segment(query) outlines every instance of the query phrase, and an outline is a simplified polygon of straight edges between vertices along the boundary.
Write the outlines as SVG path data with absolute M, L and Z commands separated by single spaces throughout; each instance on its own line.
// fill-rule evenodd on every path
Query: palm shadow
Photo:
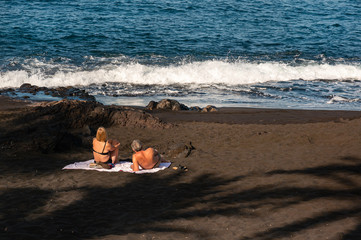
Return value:
M 361 160 L 357 158 L 344 157 L 345 164 L 331 165 L 289 171 L 279 170 L 266 173 L 263 177 L 281 175 L 313 176 L 333 182 L 344 185 L 345 189 L 326 187 L 309 186 L 303 187 L 281 186 L 274 184 L 253 187 L 247 190 L 239 190 L 229 191 L 229 187 L 239 184 L 245 179 L 252 176 L 222 177 L 211 174 L 203 174 L 191 179 L 186 174 L 178 173 L 150 175 L 131 175 L 127 181 L 120 186 L 114 187 L 98 184 L 82 187 L 67 187 L 55 190 L 44 190 L 32 188 L 14 189 L 7 189 L 0 194 L 0 219 L 1 229 L 7 229 L 0 234 L 9 239 L 81 239 L 100 238 L 108 235 L 123 236 L 132 233 L 137 234 L 151 232 L 162 234 L 184 234 L 200 239 L 212 238 L 207 231 L 203 231 L 174 224 L 175 221 L 189 220 L 218 216 L 256 218 L 263 217 L 256 213 L 252 213 L 251 209 L 269 205 L 271 210 L 283 209 L 303 203 L 326 198 L 335 201 L 350 200 L 360 204 L 361 190 L 358 183 L 349 175 L 361 177 Z M 352 206 L 322 212 L 306 218 L 297 218 L 292 222 L 264 230 L 262 229 L 248 235 L 244 235 L 239 239 L 273 239 L 286 238 L 303 231 L 317 227 L 324 224 L 336 222 L 350 217 L 358 219 L 358 224 L 354 229 L 343 233 L 342 239 L 361 239 L 361 207 Z M 79 198 L 75 198 L 67 204 L 61 205 L 64 198 L 73 197 L 70 193 L 75 191 L 79 194 Z M 50 211 L 49 207 L 51 201 L 55 201 L 61 206 Z M 116 179 L 117 175 L 109 175 L 109 181 Z M 64 196 L 59 201 L 54 196 Z M 13 206 L 12 201 L 22 207 Z
M 342 161 L 354 163 L 337 164 L 297 170 L 279 170 L 268 172 L 267 175 L 298 175 L 318 177 L 345 186 L 345 189 L 310 187 L 301 188 L 277 187 L 271 190 L 265 188 L 260 190 L 265 197 L 269 198 L 268 203 L 273 203 L 273 208 L 283 208 L 314 200 L 326 198 L 336 201 L 348 200 L 360 203 L 358 206 L 361 206 L 361 189 L 359 182 L 352 179 L 352 176 L 361 177 L 361 159 L 351 156 L 341 157 Z M 339 210 L 329 211 L 321 213 L 306 219 L 301 219 L 290 223 L 280 227 L 276 227 L 255 233 L 254 235 L 241 238 L 242 239 L 260 239 L 264 240 L 271 239 L 276 239 L 284 237 L 289 237 L 298 232 L 324 224 L 340 221 L 348 218 L 353 217 L 358 219 L 358 224 L 354 229 L 340 235 L 339 239 L 361 239 L 361 207 L 345 207 Z M 250 198 L 246 200 L 252 200 Z
M 59 191 L 45 191 L 31 188 L 19 189 L 9 189 L 0 194 L 0 201 L 8 204 L 1 204 L 2 217 L 0 218 L 1 228 L 6 230 L 4 236 L 10 239 L 24 238 L 29 239 L 38 238 L 51 239 L 85 239 L 94 238 L 106 235 L 123 235 L 131 233 L 158 232 L 175 232 L 207 237 L 207 233 L 166 224 L 174 220 L 185 219 L 191 219 L 195 217 L 242 214 L 242 209 L 230 206 L 218 207 L 219 199 L 211 196 L 215 196 L 220 192 L 219 187 L 239 181 L 242 177 L 222 178 L 206 174 L 198 177 L 190 182 L 184 182 L 185 174 L 172 174 L 164 176 L 136 176 L 128 183 L 121 187 L 86 187 L 76 188 L 77 191 L 82 193 L 82 198 L 48 214 L 42 214 L 45 205 L 49 205 L 50 200 Z M 6 209 L 15 209 L 8 200 L 10 195 L 13 202 L 26 206 L 32 201 L 33 205 L 28 208 L 23 208 L 20 215 L 18 210 L 10 211 L 2 211 Z M 193 209 L 193 207 L 201 202 L 205 202 L 207 197 L 207 207 Z M 70 188 L 61 190 L 64 193 L 75 190 Z M 28 195 L 37 197 L 27 197 Z

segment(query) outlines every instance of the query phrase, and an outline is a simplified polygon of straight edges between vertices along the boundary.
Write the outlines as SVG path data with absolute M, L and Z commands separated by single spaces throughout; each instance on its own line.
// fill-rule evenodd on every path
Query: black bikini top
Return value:
M 107 155 L 110 153 L 108 152 L 104 153 L 104 150 L 107 142 L 106 140 L 103 148 L 103 149 L 101 153 L 96 151 L 93 149 L 92 148 L 93 152 L 97 153 L 101 155 Z

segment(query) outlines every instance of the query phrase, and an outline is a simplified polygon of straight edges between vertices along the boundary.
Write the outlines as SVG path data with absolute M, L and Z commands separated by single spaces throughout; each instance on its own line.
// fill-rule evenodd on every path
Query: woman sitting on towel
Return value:
M 99 127 L 96 134 L 96 138 L 93 139 L 93 151 L 95 163 L 96 163 L 104 167 L 107 163 L 111 163 L 114 164 L 118 162 L 118 157 L 119 147 L 120 143 L 117 140 L 107 139 L 107 135 L 106 131 L 104 127 Z

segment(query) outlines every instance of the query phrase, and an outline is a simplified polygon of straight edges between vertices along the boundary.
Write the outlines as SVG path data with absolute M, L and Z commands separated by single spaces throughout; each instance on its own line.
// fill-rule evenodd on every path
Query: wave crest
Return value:
M 19 87 L 24 83 L 28 83 L 39 86 L 51 87 L 64 86 L 87 86 L 93 84 L 100 84 L 108 82 L 148 85 L 201 84 L 242 85 L 267 82 L 272 81 L 289 81 L 302 79 L 307 81 L 318 80 L 334 80 L 338 81 L 353 80 L 361 80 L 361 68 L 360 64 L 326 64 L 310 62 L 309 63 L 296 66 L 289 64 L 278 62 L 268 62 L 258 63 L 242 61 L 230 62 L 219 60 L 210 60 L 206 61 L 186 63 L 175 65 L 164 66 L 160 65 L 147 65 L 134 62 L 122 62 L 110 63 L 93 67 L 92 70 L 66 64 L 45 63 L 40 61 L 30 63 L 24 63 L 22 70 L 11 70 L 0 72 L 0 88 Z

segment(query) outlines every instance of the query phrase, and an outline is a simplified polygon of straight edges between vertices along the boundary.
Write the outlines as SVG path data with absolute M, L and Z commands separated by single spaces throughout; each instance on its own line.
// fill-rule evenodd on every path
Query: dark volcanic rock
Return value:
M 77 97 L 78 98 L 84 100 L 91 101 L 95 101 L 95 97 L 91 95 L 88 94 L 85 90 L 81 90 L 77 88 L 73 87 L 69 86 L 71 87 L 60 87 L 53 89 L 47 89 L 47 91 L 51 93 L 52 96 L 56 97 L 60 97 L 64 99 Z
M 214 106 L 210 105 L 209 105 L 204 108 L 203 109 L 197 106 L 192 107 L 188 107 L 185 105 L 175 100 L 169 99 L 162 99 L 160 102 L 150 101 L 146 107 L 146 110 L 151 110 L 149 111 L 156 110 L 168 110 L 175 111 L 188 110 L 202 112 L 215 112 L 219 110 Z
M 160 128 L 169 127 L 170 125 L 162 122 L 158 118 L 154 117 L 150 114 L 143 111 L 127 107 L 115 106 L 105 106 L 97 102 L 93 102 L 74 100 L 61 100 L 61 101 L 46 103 L 36 108 L 36 113 L 43 116 L 50 116 L 55 119 L 62 122 L 68 128 L 81 128 L 87 125 L 92 127 L 103 126 L 107 127 L 116 125 L 145 128 Z
M 32 85 L 28 83 L 25 83 L 21 85 L 20 88 L 21 90 L 32 89 L 33 86 Z
M 146 107 L 147 110 L 152 110 L 156 109 L 158 102 L 152 101 L 150 101 Z
M 172 125 L 163 122 L 150 114 L 143 111 L 127 107 L 105 106 L 97 102 L 82 101 L 76 100 L 61 100 L 61 101 L 42 103 L 36 107 L 29 107 L 15 119 L 11 122 L 15 127 L 3 132 L 3 136 L 0 140 L 0 143 L 11 140 L 27 149 L 37 150 L 46 153 L 58 150 L 64 151 L 66 149 L 70 149 L 78 147 L 90 147 L 93 134 L 90 129 L 96 129 L 100 126 L 108 127 L 116 125 L 141 128 L 170 128 Z
M 197 111 L 198 112 L 202 111 L 202 108 L 201 108 L 197 106 L 193 106 L 195 107 L 190 107 L 189 111 L 190 110 L 193 111 Z
M 27 83 L 23 83 L 17 90 L 12 90 L 12 92 L 28 93 L 34 95 L 35 95 L 42 91 L 46 95 L 50 95 L 54 97 L 59 97 L 65 99 L 77 99 L 89 101 L 94 101 L 96 100 L 94 96 L 90 95 L 84 90 L 79 89 L 71 86 L 67 87 L 60 87 L 54 88 L 40 87 Z M 10 89 L 6 89 L 8 90 L 2 91 L 1 90 L 0 94 L 4 93 L 11 92 Z
M 209 105 L 207 106 L 201 110 L 203 111 L 201 112 L 217 112 L 218 110 L 215 106 Z
M 188 157 L 191 153 L 191 151 L 195 149 L 192 145 L 192 144 L 190 141 L 188 144 L 180 143 L 175 144 L 169 147 L 168 151 L 167 152 L 167 156 L 170 158 L 184 158 Z
M 30 83 L 25 83 L 20 86 L 19 91 L 23 93 L 29 93 L 35 95 L 39 92 L 40 88 L 38 86 L 29 84 Z
M 162 99 L 160 102 L 150 101 L 146 108 L 148 110 L 152 110 L 156 109 L 167 110 L 177 111 L 184 110 L 189 110 L 189 109 L 186 105 L 182 104 L 175 100 L 167 99 Z
M 16 89 L 10 88 L 6 88 L 4 89 L 0 89 L 0 96 L 1 94 L 5 94 L 14 95 L 15 93 L 14 94 L 15 90 Z

